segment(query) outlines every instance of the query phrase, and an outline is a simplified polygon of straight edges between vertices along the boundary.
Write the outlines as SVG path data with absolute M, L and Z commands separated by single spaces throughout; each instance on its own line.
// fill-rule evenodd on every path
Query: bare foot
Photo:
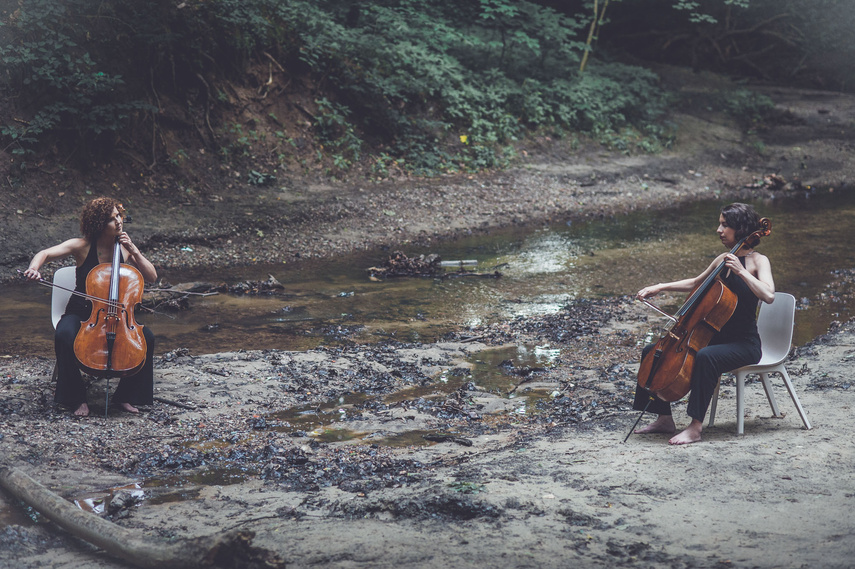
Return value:
M 134 414 L 138 414 L 139 412 L 138 408 L 135 407 L 128 403 L 120 403 L 118 406 L 123 410 L 130 413 Z
M 694 419 L 693 419 L 688 427 L 680 433 L 670 439 L 668 444 L 677 445 L 682 445 L 695 443 L 701 441 L 702 423 Z
M 676 432 L 676 426 L 671 415 L 660 415 L 655 421 L 644 427 L 634 431 L 635 434 L 664 433 L 669 434 Z
M 75 416 L 84 417 L 88 416 L 90 412 L 87 404 L 86 403 L 82 403 L 73 413 Z

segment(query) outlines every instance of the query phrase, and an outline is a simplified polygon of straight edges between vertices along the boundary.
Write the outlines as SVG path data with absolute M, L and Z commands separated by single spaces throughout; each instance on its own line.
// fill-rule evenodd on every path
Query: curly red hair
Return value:
M 111 220 L 114 207 L 123 218 L 125 216 L 125 210 L 122 204 L 117 200 L 107 197 L 100 197 L 92 200 L 85 206 L 81 214 L 80 225 L 81 232 L 85 239 L 91 243 L 97 240 Z

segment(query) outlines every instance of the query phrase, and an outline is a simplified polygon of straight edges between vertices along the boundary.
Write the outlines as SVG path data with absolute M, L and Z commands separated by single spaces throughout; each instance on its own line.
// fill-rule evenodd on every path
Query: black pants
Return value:
M 86 387 L 82 379 L 79 363 L 75 355 L 73 346 L 83 318 L 76 314 L 64 314 L 57 325 L 55 337 L 55 349 L 57 361 L 57 383 L 54 400 L 57 403 L 74 409 L 87 402 Z M 128 403 L 134 405 L 151 405 L 153 401 L 153 371 L 154 335 L 147 326 L 143 331 L 147 346 L 146 360 L 142 368 L 134 375 L 125 377 L 120 380 L 113 397 L 114 403 Z
M 697 352 L 690 382 L 690 390 L 687 412 L 690 417 L 702 422 L 713 396 L 721 374 L 759 362 L 761 355 L 761 348 L 759 338 L 750 338 L 736 341 L 726 338 L 714 338 L 711 344 Z M 650 401 L 651 394 L 639 386 L 636 390 L 633 409 L 641 411 L 650 402 L 647 411 L 661 415 L 671 415 L 671 404 L 655 397 Z M 650 344 L 643 349 L 642 358 L 653 348 L 655 344 Z

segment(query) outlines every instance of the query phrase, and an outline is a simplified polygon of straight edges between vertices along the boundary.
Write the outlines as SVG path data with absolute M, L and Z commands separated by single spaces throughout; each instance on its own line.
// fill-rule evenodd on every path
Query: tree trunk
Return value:
M 66 500 L 56 495 L 23 472 L 12 467 L 0 465 L 0 486 L 72 534 L 138 567 L 156 569 L 183 569 L 209 567 L 284 568 L 285 564 L 270 552 L 250 547 L 255 532 L 233 530 L 219 534 L 175 541 L 168 541 L 139 535 L 90 513 L 81 510 Z

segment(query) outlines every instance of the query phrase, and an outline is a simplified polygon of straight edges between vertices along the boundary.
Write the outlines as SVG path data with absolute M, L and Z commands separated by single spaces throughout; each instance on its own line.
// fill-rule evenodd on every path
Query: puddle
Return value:
M 362 440 L 366 443 L 375 444 L 381 446 L 399 448 L 430 446 L 438 443 L 428 441 L 425 436 L 440 434 L 438 431 L 430 430 L 411 430 L 402 433 L 391 435 L 379 435 L 375 437 L 367 437 Z
M 272 427 L 276 431 L 290 433 L 296 431 L 304 431 L 308 433 L 317 432 L 322 432 L 324 428 L 334 423 L 344 421 L 347 417 L 349 412 L 357 405 L 370 398 L 365 394 L 352 394 L 340 397 L 336 400 L 314 405 L 305 405 L 268 415 L 273 421 L 283 424 Z
M 189 472 L 184 472 L 175 475 L 146 479 L 141 486 L 150 496 L 147 501 L 152 504 L 157 504 L 195 499 L 198 495 L 202 486 L 225 486 L 242 483 L 254 476 L 243 469 L 236 468 L 227 468 L 207 469 L 203 471 Z
M 537 346 L 520 345 L 484 350 L 470 357 L 471 373 L 457 374 L 447 369 L 430 385 L 406 388 L 377 398 L 382 404 L 392 406 L 402 402 L 437 399 L 442 400 L 471 381 L 477 390 L 518 401 L 513 414 L 529 414 L 537 412 L 537 401 L 555 396 L 553 389 L 545 390 L 519 386 L 553 366 L 560 355 L 560 350 L 545 345 Z M 373 398 L 364 394 L 351 394 L 323 404 L 297 407 L 270 415 L 273 430 L 285 433 L 301 432 L 319 442 L 342 442 L 353 441 L 384 446 L 424 446 L 432 443 L 424 439 L 424 435 L 438 435 L 437 431 L 415 430 L 389 435 L 378 432 L 357 431 L 347 428 L 348 419 L 360 413 L 360 406 Z M 196 445 L 217 445 L 213 441 Z
M 560 350 L 551 348 L 547 345 L 537 346 L 520 345 L 495 349 L 485 350 L 474 355 L 470 360 L 472 367 L 471 379 L 480 390 L 502 396 L 509 396 L 517 390 L 517 386 L 554 366 L 556 361 L 560 354 Z
M 354 440 L 361 440 L 365 437 L 367 433 L 354 431 L 342 428 L 328 428 L 330 429 L 319 428 L 307 434 L 320 442 L 332 443 L 337 442 L 342 442 Z
M 171 492 L 159 492 L 148 500 L 149 504 L 154 505 L 158 505 L 170 503 L 177 503 L 197 499 L 201 491 L 200 487 L 184 488 Z M 164 489 L 155 482 L 150 481 L 146 483 L 146 487 L 161 491 Z M 243 480 L 236 480 L 230 483 L 239 483 L 243 481 Z

